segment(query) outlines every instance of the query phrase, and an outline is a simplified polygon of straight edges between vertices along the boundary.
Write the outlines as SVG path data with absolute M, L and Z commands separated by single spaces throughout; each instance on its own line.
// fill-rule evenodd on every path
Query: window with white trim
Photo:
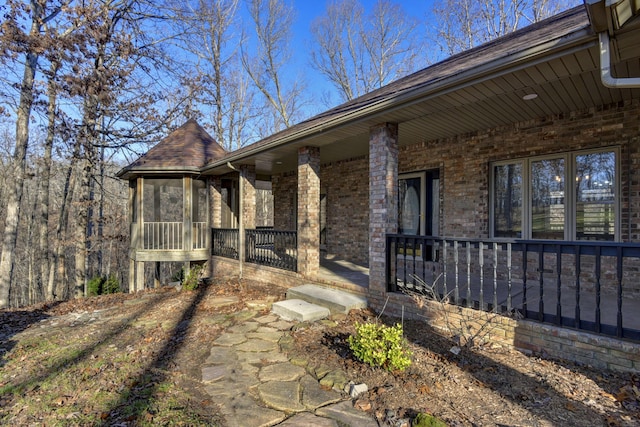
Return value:
M 618 149 L 611 148 L 606 150 L 572 152 L 556 155 L 492 163 L 491 190 L 491 235 L 496 238 L 504 238 L 613 241 L 619 239 L 619 209 L 618 184 L 619 180 Z

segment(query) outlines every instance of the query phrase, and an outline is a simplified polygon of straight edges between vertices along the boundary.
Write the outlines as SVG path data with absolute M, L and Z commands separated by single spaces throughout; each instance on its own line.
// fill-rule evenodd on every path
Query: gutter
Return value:
M 617 78 L 613 75 L 611 67 L 610 39 L 607 31 L 603 31 L 598 34 L 599 38 L 600 63 L 601 73 L 601 80 L 604 86 L 611 88 L 640 88 L 640 77 L 630 78 Z

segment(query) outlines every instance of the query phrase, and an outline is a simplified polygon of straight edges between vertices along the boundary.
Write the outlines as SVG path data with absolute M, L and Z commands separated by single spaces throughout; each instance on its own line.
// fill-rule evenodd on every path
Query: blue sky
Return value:
M 294 7 L 296 13 L 294 25 L 292 29 L 292 47 L 293 54 L 291 72 L 296 73 L 301 73 L 304 77 L 308 86 L 308 92 L 312 94 L 314 98 L 322 97 L 327 92 L 335 93 L 334 89 L 326 79 L 310 66 L 308 53 L 309 47 L 312 43 L 312 37 L 310 33 L 310 27 L 315 18 L 322 16 L 330 0 L 284 0 Z M 406 13 L 416 19 L 421 27 L 426 24 L 433 8 L 433 0 L 390 0 L 396 4 L 400 4 Z M 377 0 L 359 0 L 368 14 L 372 9 Z M 246 15 L 242 19 L 249 19 Z M 295 54 L 299 51 L 303 54 Z

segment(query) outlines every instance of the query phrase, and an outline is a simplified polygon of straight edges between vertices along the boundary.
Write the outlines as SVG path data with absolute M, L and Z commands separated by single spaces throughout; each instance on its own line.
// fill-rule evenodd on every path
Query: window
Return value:
M 566 154 L 496 163 L 492 165 L 491 222 L 492 236 L 499 238 L 548 239 L 561 240 L 616 240 L 618 231 L 617 196 L 618 168 L 617 164 L 618 152 L 614 149 L 603 151 L 575 152 Z

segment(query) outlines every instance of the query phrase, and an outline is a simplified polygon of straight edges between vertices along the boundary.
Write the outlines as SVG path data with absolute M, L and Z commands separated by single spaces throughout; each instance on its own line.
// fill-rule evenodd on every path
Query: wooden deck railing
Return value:
M 183 250 L 183 222 L 144 222 L 144 234 L 143 249 L 148 250 Z
M 144 233 L 143 250 L 162 251 L 184 250 L 183 222 L 144 222 Z M 192 225 L 192 250 L 205 249 L 208 247 L 208 238 L 209 234 L 207 222 L 194 222 Z
M 208 235 L 209 237 L 208 222 L 193 222 L 193 235 L 192 239 L 193 245 L 193 249 L 206 249 L 208 246 Z

